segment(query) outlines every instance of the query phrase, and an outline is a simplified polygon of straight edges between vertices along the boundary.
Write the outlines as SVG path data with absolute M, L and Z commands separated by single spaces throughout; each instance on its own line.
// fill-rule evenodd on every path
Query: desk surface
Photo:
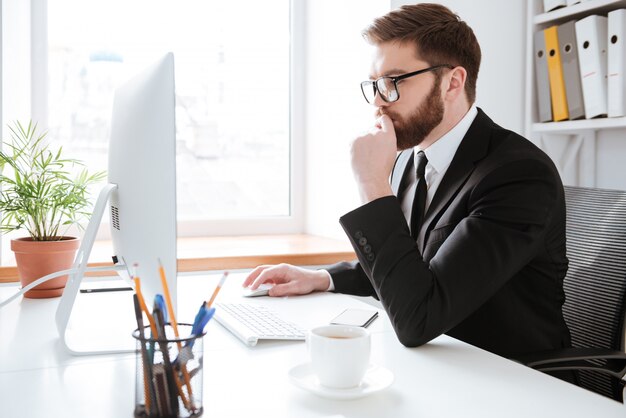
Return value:
M 289 369 L 308 360 L 305 344 L 301 342 L 262 342 L 254 348 L 246 347 L 214 321 L 209 323 L 205 344 L 204 403 L 206 417 L 324 417 L 337 415 L 347 417 L 430 417 L 434 416 L 495 417 L 540 417 L 557 416 L 580 417 L 596 416 L 621 418 L 626 416 L 625 406 L 446 336 L 442 336 L 420 348 L 406 348 L 398 342 L 386 315 L 381 310 L 381 315 L 370 327 L 372 334 L 372 362 L 384 366 L 394 373 L 396 382 L 387 390 L 359 400 L 336 401 L 320 398 L 293 386 L 286 377 Z M 71 357 L 60 349 L 53 318 L 59 299 L 45 300 L 20 300 L 0 310 L 0 414 L 3 418 L 54 417 L 131 417 L 134 405 L 135 358 L 132 354 L 80 357 Z M 333 294 L 317 294 L 294 298 L 258 298 L 247 301 L 270 305 L 273 309 L 306 327 L 326 323 L 346 307 L 361 306 L 362 302 L 348 296 Z M 191 320 L 201 300 L 212 292 L 219 276 L 198 275 L 179 277 L 179 321 Z M 238 285 L 243 275 L 231 275 L 219 298 L 223 301 L 239 298 Z M 96 298 L 112 298 L 126 304 L 130 293 L 79 294 L 86 305 L 95 304 Z M 0 286 L 0 299 L 4 299 L 18 288 L 12 285 Z

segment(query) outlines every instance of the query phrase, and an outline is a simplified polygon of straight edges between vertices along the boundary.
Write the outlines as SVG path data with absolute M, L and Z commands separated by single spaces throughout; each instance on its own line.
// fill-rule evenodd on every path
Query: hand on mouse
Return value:
M 262 284 L 266 283 L 275 285 L 269 291 L 269 296 L 280 296 L 301 295 L 310 293 L 316 291 L 323 291 L 327 290 L 330 284 L 327 271 L 319 270 L 310 270 L 287 264 L 279 264 L 277 265 L 264 265 L 256 267 L 243 282 L 243 287 L 249 287 L 254 290 Z

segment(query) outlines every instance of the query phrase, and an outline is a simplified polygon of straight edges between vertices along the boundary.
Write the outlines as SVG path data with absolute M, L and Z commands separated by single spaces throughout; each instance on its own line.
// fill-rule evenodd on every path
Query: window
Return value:
M 204 0 L 146 0 L 94 2 L 75 0 L 31 1 L 31 10 L 13 12 L 30 14 L 32 25 L 31 51 L 45 49 L 48 64 L 40 69 L 32 58 L 31 109 L 45 119 L 40 125 L 47 126 L 50 139 L 61 145 L 68 156 L 84 160 L 92 170 L 105 170 L 114 88 L 168 51 L 174 52 L 176 73 L 177 181 L 179 235 L 298 232 L 300 228 L 298 185 L 297 145 L 290 141 L 294 132 L 294 85 L 292 76 L 294 43 L 293 11 L 289 0 L 262 2 L 255 0 L 208 2 Z M 18 117 L 8 114 L 5 102 L 4 123 Z M 42 73 L 40 86 L 35 82 Z M 38 22 L 47 29 L 37 29 Z

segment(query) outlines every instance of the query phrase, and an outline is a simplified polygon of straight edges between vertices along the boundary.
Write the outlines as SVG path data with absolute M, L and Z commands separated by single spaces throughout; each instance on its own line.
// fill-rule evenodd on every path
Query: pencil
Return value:
M 178 372 L 173 367 L 172 371 L 175 383 L 180 396 L 183 402 L 183 403 L 188 410 L 193 413 L 195 411 L 195 407 L 194 407 L 190 405 L 190 401 L 188 401 L 184 394 L 180 380 L 178 376 Z M 186 368 L 182 366 L 182 369 L 186 370 Z M 194 410 L 193 410 L 189 408 L 194 408 Z
M 158 260 L 159 266 L 159 272 L 165 298 L 167 309 L 169 314 L 175 337 L 179 338 L 178 326 L 175 315 L 164 269 L 160 259 Z M 195 410 L 193 403 L 193 395 L 188 372 L 184 363 L 181 368 L 183 374 L 189 397 L 189 405 L 186 404 L 184 396 L 181 389 L 181 397 L 185 405 L 190 411 Z M 177 340 L 178 351 L 182 351 L 182 344 Z
M 139 277 L 133 275 L 133 280 L 135 284 L 135 290 L 140 306 L 142 310 L 146 315 L 148 319 L 152 334 L 154 338 L 158 338 L 158 334 L 154 320 L 148 309 L 142 294 L 141 291 L 141 286 Z
M 158 262 L 159 264 L 159 271 L 161 282 L 163 289 L 167 309 L 176 337 L 178 337 L 178 325 L 176 320 L 170 293 L 169 290 L 165 273 L 162 263 L 159 258 Z
M 210 299 L 208 300 L 207 305 L 207 309 L 210 308 L 222 287 L 229 273 L 226 270 L 221 278 Z

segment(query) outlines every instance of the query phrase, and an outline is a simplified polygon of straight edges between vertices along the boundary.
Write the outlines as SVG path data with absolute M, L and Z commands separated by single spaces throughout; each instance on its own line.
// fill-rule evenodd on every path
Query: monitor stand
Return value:
M 89 304 L 82 303 L 76 304 L 76 298 L 87 267 L 88 260 L 94 243 L 96 234 L 111 194 L 118 186 L 110 183 L 101 190 L 80 247 L 78 251 L 70 274 L 56 313 L 56 323 L 62 345 L 71 355 L 84 355 L 126 353 L 135 351 L 135 344 L 131 334 L 132 330 L 136 328 L 134 317 L 132 301 L 120 301 L 120 298 L 129 296 L 128 292 L 106 292 L 101 295 L 89 295 Z M 73 311 L 79 311 L 74 318 L 70 325 L 70 319 Z M 129 312 L 118 312 L 127 306 Z M 110 317 L 115 318 L 116 323 L 111 323 Z M 120 318 L 124 323 L 119 323 Z

